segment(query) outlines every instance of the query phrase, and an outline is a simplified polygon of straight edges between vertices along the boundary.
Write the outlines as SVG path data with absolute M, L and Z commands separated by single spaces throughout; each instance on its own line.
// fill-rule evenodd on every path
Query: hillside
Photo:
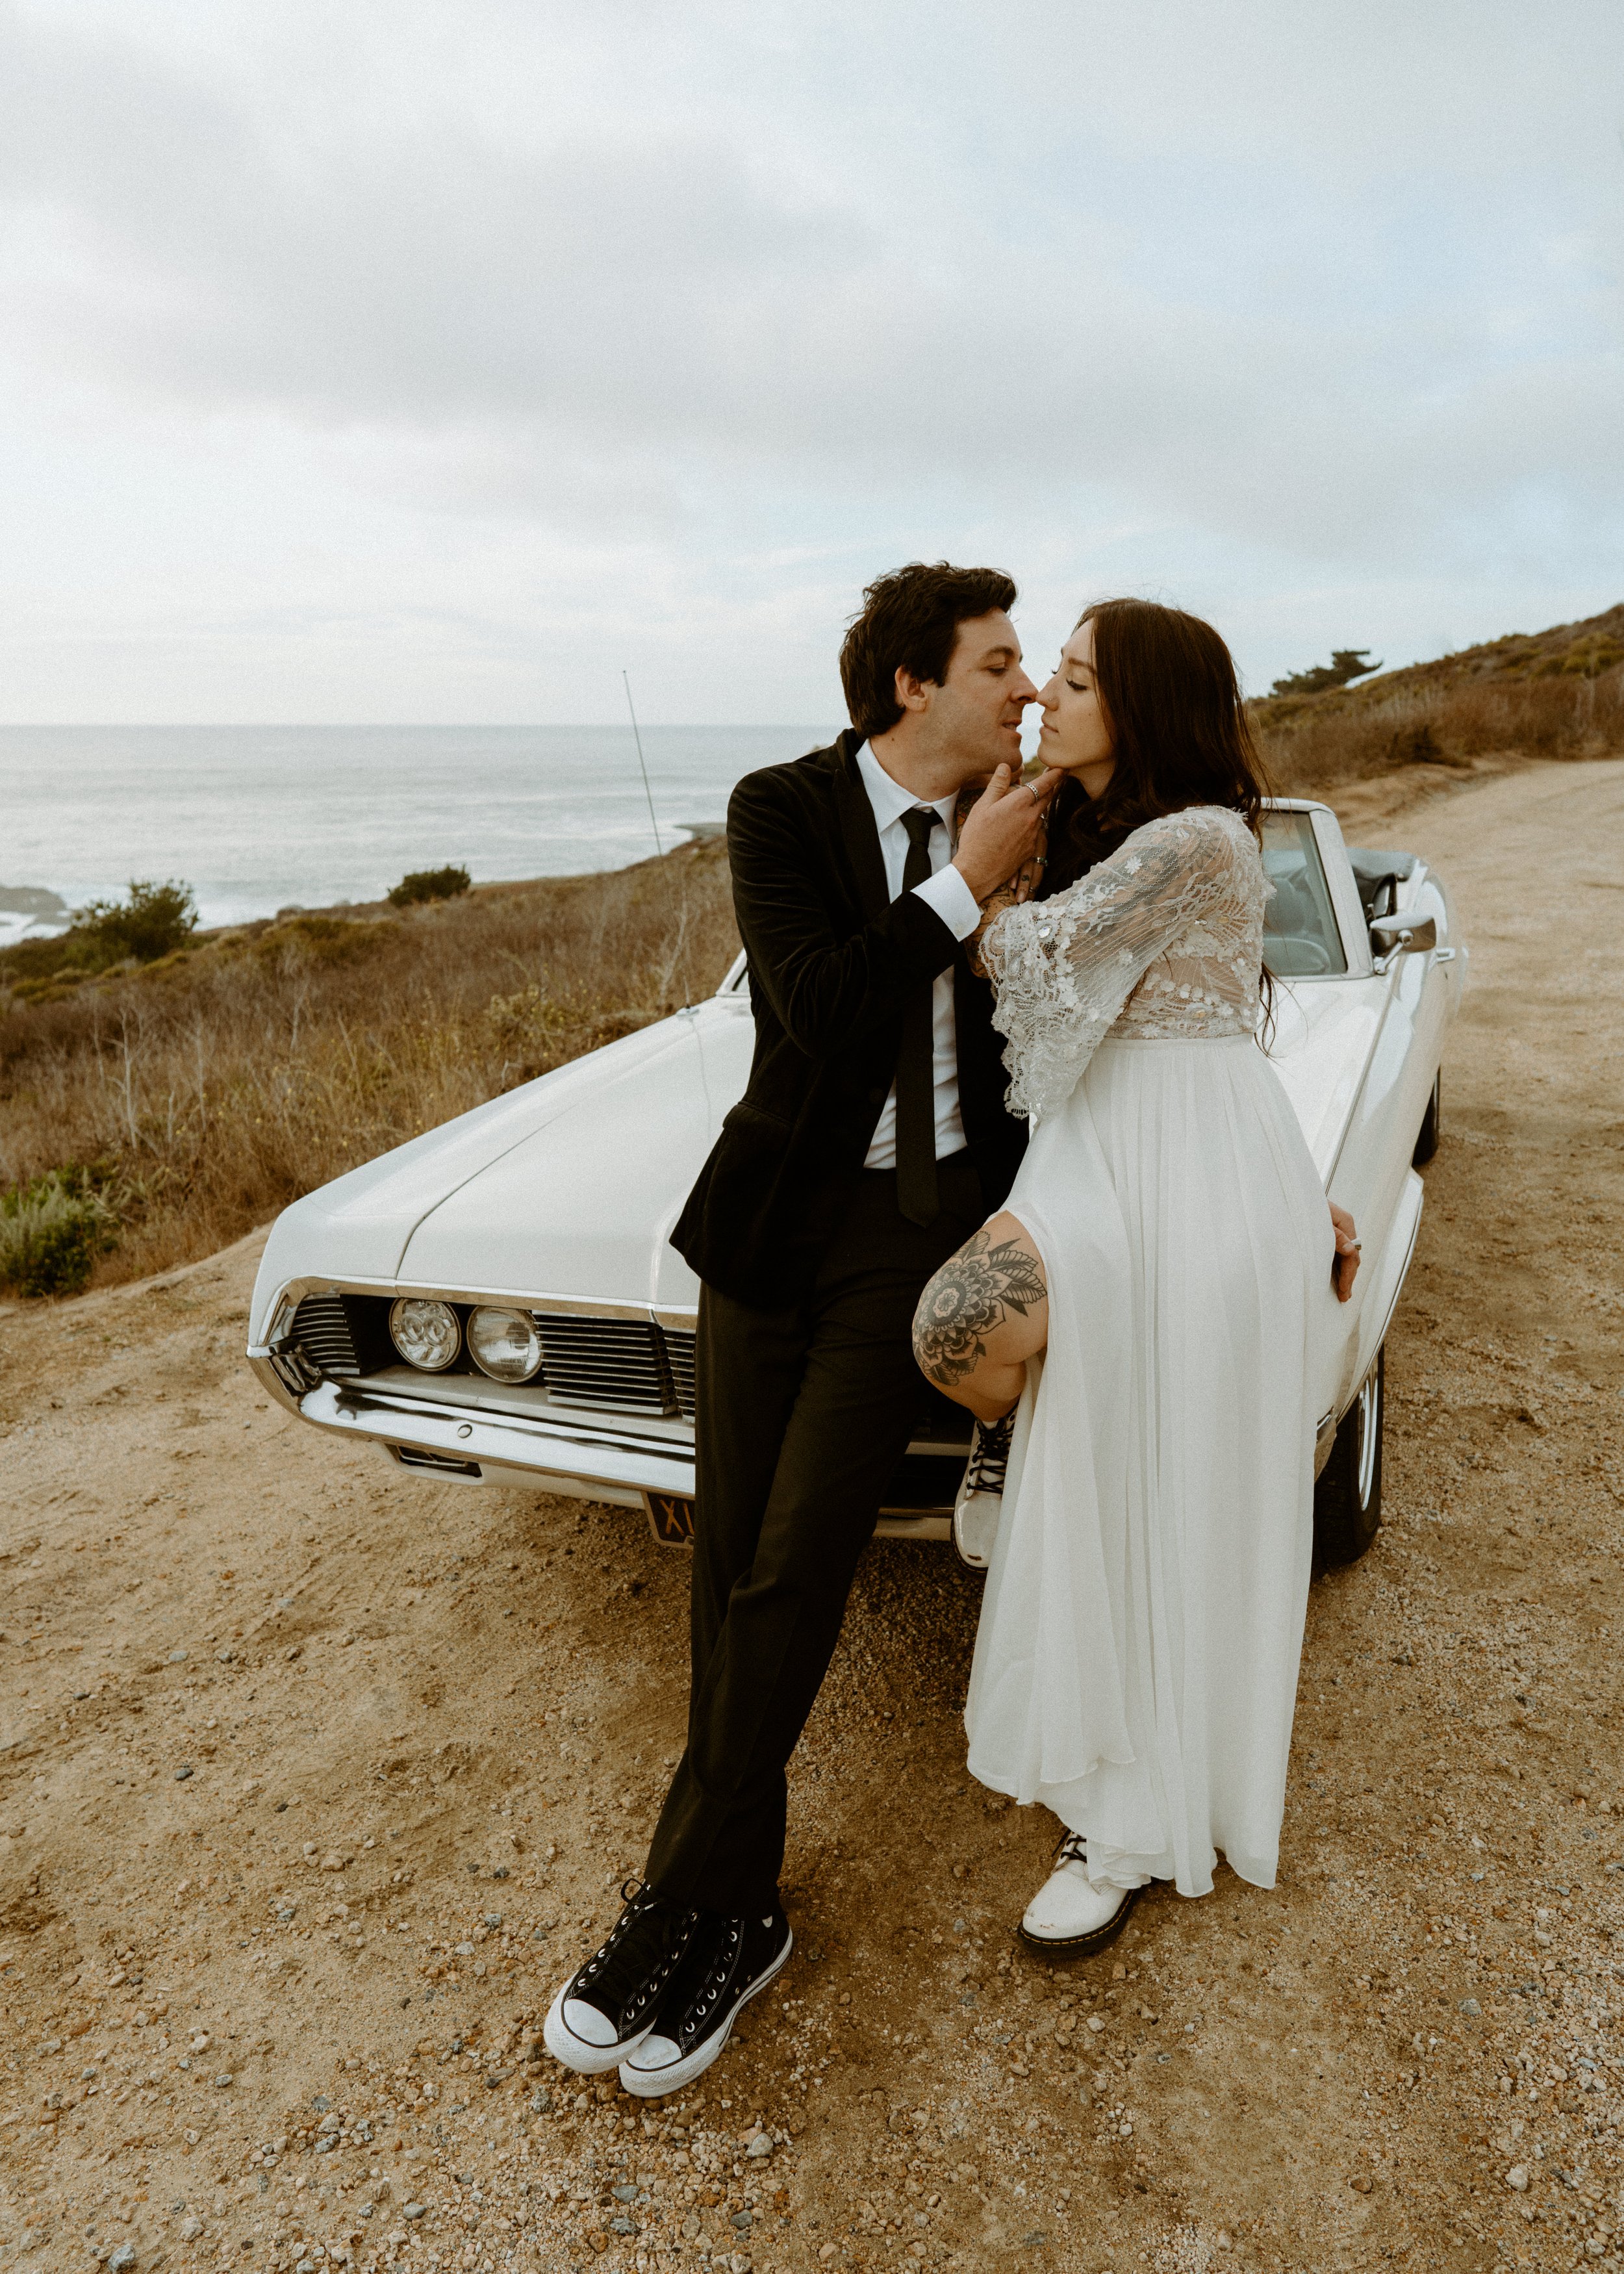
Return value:
M 1601 757 L 1624 749 L 1624 603 L 1593 617 L 1530 635 L 1514 633 L 1432 660 L 1404 666 L 1324 693 L 1260 697 L 1250 705 L 1260 743 L 1282 789 L 1320 795 L 1335 786 L 1413 764 L 1464 768 L 1488 757 L 1548 758 Z
M 211 1253 L 313 1187 L 419 1133 L 714 990 L 736 951 L 724 847 L 718 840 L 609 874 L 485 887 L 426 906 L 309 912 L 194 936 L 158 960 L 94 973 L 42 968 L 62 954 L 57 942 L 29 942 L 0 953 L 0 1288 L 25 1293 L 69 1292 L 91 1269 L 99 1281 L 122 1280 Z

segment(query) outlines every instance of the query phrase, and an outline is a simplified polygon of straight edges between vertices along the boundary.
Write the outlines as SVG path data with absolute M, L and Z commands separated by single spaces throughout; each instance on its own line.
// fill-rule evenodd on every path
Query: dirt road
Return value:
M 1624 762 L 1487 778 L 1400 817 L 1362 789 L 1358 834 L 1425 851 L 1451 879 L 1475 949 L 1475 990 L 1452 1043 L 1418 1259 L 1389 1347 L 1387 1529 L 1363 1564 L 1313 1590 L 1280 1888 L 1149 1901 L 1110 1962 L 1052 1976 L 1016 1950 L 1010 1928 L 1046 1864 L 1050 1826 L 968 1785 L 958 1721 L 977 1596 L 946 1550 L 879 1544 L 863 1566 L 841 1653 L 795 1766 L 788 1896 L 801 1955 L 698 2091 L 646 2112 L 605 2086 L 586 2094 L 528 2045 L 557 1978 L 593 1941 L 643 1851 L 682 1715 L 685 1565 L 626 1512 L 401 1480 L 270 1409 L 240 1361 L 256 1241 L 161 1281 L 0 1318 L 0 1469 L 5 1482 L 0 1615 L 1 2267 L 500 2268 L 1031 2266 L 1099 2270 L 1624 2264 L 1624 1861 L 1617 1635 L 1624 1635 L 1620 1246 L 1624 1246 Z

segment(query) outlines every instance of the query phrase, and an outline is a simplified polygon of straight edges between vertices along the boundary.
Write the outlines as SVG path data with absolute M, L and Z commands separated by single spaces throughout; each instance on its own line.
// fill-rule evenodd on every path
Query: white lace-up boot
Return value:
M 1049 1955 L 1073 1958 L 1091 1956 L 1108 1947 L 1118 1937 L 1144 1888 L 1125 1888 L 1092 1883 L 1086 1871 L 1085 1842 L 1080 1835 L 1070 1833 L 1060 1841 L 1051 1874 L 1026 1910 L 1019 1932 L 1028 1946 Z

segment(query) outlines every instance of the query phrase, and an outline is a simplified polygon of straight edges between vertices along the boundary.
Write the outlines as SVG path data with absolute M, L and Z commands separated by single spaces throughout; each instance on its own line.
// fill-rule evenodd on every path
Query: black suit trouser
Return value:
M 786 1834 L 787 1765 L 833 1654 L 857 1561 L 874 1532 L 883 1492 L 909 1441 L 924 1401 L 910 1341 L 913 1314 L 926 1281 L 983 1220 L 981 1186 L 969 1153 L 939 1163 L 941 1213 L 928 1229 L 907 1221 L 897 1208 L 895 1172 L 863 1171 L 806 1298 L 781 1311 L 750 1307 L 704 1286 L 697 1327 L 695 1536 L 691 1600 L 691 1689 L 688 1741 L 655 1833 L 645 1878 L 662 1895 L 733 1916 L 767 1911 L 775 1901 Z

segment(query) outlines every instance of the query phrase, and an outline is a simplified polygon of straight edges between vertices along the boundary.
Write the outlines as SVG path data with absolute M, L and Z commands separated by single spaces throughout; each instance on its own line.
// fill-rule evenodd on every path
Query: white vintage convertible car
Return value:
M 696 1281 L 666 1237 L 750 1065 L 753 1027 L 742 956 L 714 997 L 480 1107 L 305 1196 L 274 1224 L 254 1288 L 249 1358 L 263 1384 L 293 1412 L 420 1477 L 545 1490 L 645 1510 L 658 1538 L 678 1543 L 690 1536 Z M 1416 1169 L 1438 1146 L 1440 1046 L 1466 983 L 1466 949 L 1454 934 L 1444 885 L 1414 855 L 1345 847 L 1335 816 L 1322 803 L 1275 802 L 1265 816 L 1265 858 L 1274 885 L 1265 953 L 1279 983 L 1272 1058 L 1330 1194 L 1357 1217 L 1365 1263 L 1320 1393 L 1315 1535 L 1321 1562 L 1346 1562 L 1368 1547 L 1380 1518 L 1384 1340 L 1414 1249 L 1424 1193 Z M 944 1541 L 967 1448 L 968 1419 L 922 1382 L 916 1434 L 884 1497 L 882 1534 Z

